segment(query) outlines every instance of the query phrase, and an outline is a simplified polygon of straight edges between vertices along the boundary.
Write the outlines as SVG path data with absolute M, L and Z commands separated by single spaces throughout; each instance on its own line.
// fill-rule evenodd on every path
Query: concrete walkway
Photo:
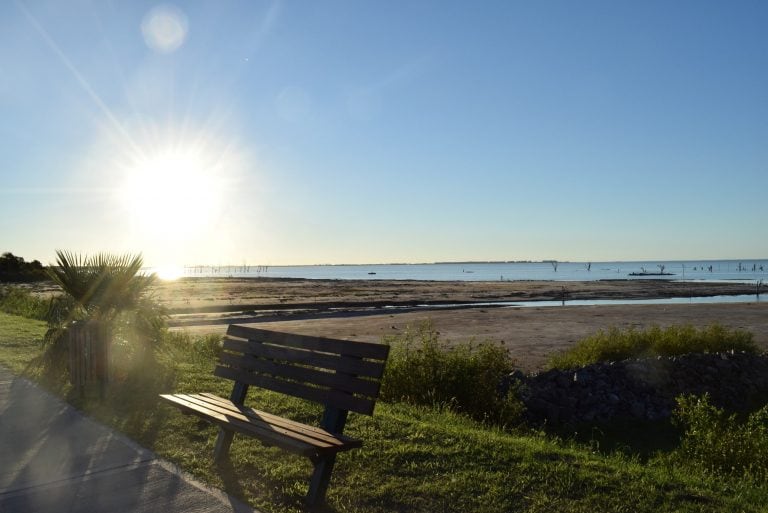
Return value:
M 0 367 L 0 513 L 87 512 L 254 512 L 248 507 L 219 491 L 208 488 L 131 441 L 83 415 L 70 406 L 31 383 Z

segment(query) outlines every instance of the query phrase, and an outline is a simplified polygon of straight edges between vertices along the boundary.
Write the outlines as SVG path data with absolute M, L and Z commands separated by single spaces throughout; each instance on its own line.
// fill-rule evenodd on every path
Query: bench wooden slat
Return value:
M 250 422 L 228 417 L 228 416 L 222 413 L 216 412 L 174 395 L 161 395 L 162 398 L 174 404 L 183 410 L 187 411 L 207 420 L 212 421 L 232 431 L 236 431 L 251 436 L 256 436 L 261 440 L 286 450 L 309 457 L 316 451 L 315 447 L 304 442 L 301 442 L 289 437 L 283 436 L 278 432 L 267 429 L 261 429 Z
M 281 380 L 266 376 L 222 366 L 217 366 L 213 372 L 216 376 L 225 378 L 250 385 L 258 386 L 262 388 L 327 405 L 331 405 L 341 409 L 369 415 L 373 413 L 375 401 L 370 399 L 354 396 L 333 390 L 316 388 L 299 383 Z
M 212 401 L 197 394 L 192 395 L 176 394 L 175 397 L 228 416 L 251 423 L 255 429 L 266 429 L 315 447 L 318 453 L 333 450 L 341 450 L 352 444 L 327 432 L 305 432 L 302 428 L 303 424 L 285 419 L 280 419 L 279 423 L 274 423 L 260 416 L 254 410 L 247 412 L 242 410 L 230 402 L 226 404 L 216 401 Z
M 250 355 L 238 355 L 223 353 L 220 358 L 220 362 L 234 368 L 265 373 L 299 381 L 318 386 L 326 387 L 350 393 L 354 393 L 370 397 L 377 397 L 381 384 L 377 381 L 371 381 L 348 375 L 327 372 L 305 367 L 300 367 L 254 357 Z
M 252 418 L 239 410 L 226 408 L 196 395 L 176 394 L 175 397 L 216 413 L 224 414 L 228 418 L 232 418 L 250 423 L 253 427 L 254 433 L 258 430 L 266 430 L 314 447 L 319 450 L 331 449 L 343 446 L 342 442 L 338 441 L 335 443 L 302 434 L 287 426 L 279 426 L 266 422 L 262 419 Z
M 246 406 L 238 406 L 228 399 L 225 399 L 209 392 L 205 392 L 196 395 L 202 396 L 211 401 L 217 401 L 223 404 L 230 404 L 237 408 L 239 408 L 244 411 L 252 411 L 256 412 L 260 415 L 272 422 L 272 420 L 286 420 L 289 422 L 294 422 L 283 417 L 279 417 L 276 415 L 259 410 L 255 410 Z M 302 424 L 303 428 L 308 431 L 311 431 L 315 433 L 327 433 L 329 432 L 319 427 L 311 426 L 308 424 Z M 332 435 L 343 439 L 354 440 L 354 438 L 349 438 L 344 435 L 335 434 L 337 435 Z
M 275 346 L 265 343 L 233 339 L 226 337 L 223 342 L 223 350 L 237 352 L 272 359 L 289 361 L 292 363 L 305 365 L 362 376 L 377 378 L 381 378 L 384 370 L 384 362 L 367 361 L 349 357 L 343 357 L 288 347 Z
M 341 340 L 287 333 L 269 331 L 251 327 L 232 324 L 228 329 L 227 334 L 232 336 L 291 347 L 352 356 L 380 360 L 386 360 L 389 352 L 389 346 L 375 343 Z
M 352 447 L 358 447 L 362 446 L 362 441 L 339 434 L 334 434 L 320 428 L 294 421 L 251 408 L 245 407 L 239 407 L 227 399 L 208 393 L 200 393 L 193 396 L 201 400 L 231 411 L 244 414 L 248 417 L 272 425 L 281 426 L 309 437 L 323 441 L 335 446 Z

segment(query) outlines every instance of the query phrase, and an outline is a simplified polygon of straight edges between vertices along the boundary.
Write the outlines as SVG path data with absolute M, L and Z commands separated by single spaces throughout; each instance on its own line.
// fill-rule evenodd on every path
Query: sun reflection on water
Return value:
M 172 281 L 176 280 L 180 278 L 184 275 L 184 271 L 183 267 L 170 265 L 166 266 L 159 267 L 155 269 L 155 273 L 160 280 L 167 281 Z

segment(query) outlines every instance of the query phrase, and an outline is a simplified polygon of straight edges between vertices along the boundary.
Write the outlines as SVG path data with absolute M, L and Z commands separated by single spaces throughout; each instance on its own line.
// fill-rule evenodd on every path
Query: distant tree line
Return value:
M 16 256 L 9 252 L 5 252 L 0 257 L 0 282 L 28 282 L 41 281 L 49 279 L 42 264 L 37 259 L 30 262 L 25 262 L 24 258 Z

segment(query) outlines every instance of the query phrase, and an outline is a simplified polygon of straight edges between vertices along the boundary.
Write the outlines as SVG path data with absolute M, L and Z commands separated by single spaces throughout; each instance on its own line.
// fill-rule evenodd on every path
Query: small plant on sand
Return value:
M 626 359 L 659 356 L 672 356 L 693 353 L 713 353 L 733 350 L 757 353 L 758 349 L 750 332 L 739 329 L 729 329 L 717 324 L 699 329 L 689 325 L 664 327 L 654 326 L 645 330 L 611 328 L 607 331 L 601 331 L 580 341 L 572 348 L 550 358 L 550 367 L 564 369 L 578 367 L 604 361 L 618 361 Z
M 439 335 L 431 323 L 427 322 L 414 329 L 409 327 L 403 335 L 384 339 L 392 347 L 382 387 L 381 398 L 387 401 L 404 401 L 409 403 L 447 408 L 467 415 L 478 420 L 504 424 L 517 423 L 522 412 L 522 405 L 516 398 L 512 390 L 503 395 L 500 390 L 501 381 L 513 371 L 513 363 L 504 347 L 490 342 L 477 343 L 465 342 L 448 347 L 439 340 Z

